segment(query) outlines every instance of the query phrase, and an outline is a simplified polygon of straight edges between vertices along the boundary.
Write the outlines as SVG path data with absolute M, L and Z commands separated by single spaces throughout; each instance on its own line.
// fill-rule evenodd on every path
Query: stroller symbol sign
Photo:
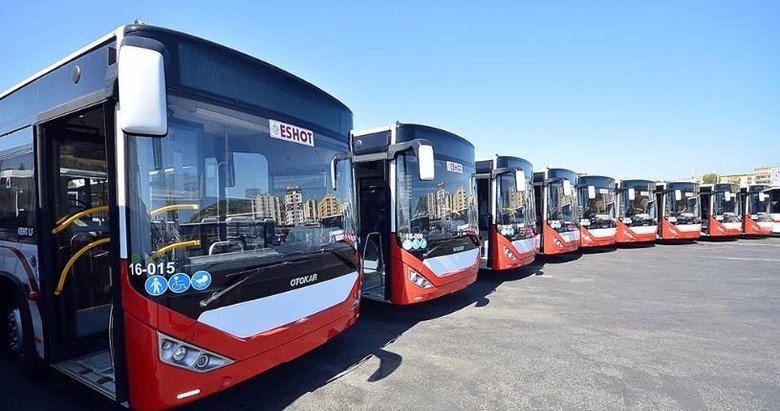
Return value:
M 173 292 L 178 294 L 183 292 L 187 290 L 191 286 L 190 278 L 187 274 L 183 273 L 178 273 L 168 278 L 168 288 Z
M 158 296 L 163 294 L 168 288 L 168 284 L 163 276 L 155 275 L 147 278 L 145 282 L 145 289 L 148 294 L 152 296 Z

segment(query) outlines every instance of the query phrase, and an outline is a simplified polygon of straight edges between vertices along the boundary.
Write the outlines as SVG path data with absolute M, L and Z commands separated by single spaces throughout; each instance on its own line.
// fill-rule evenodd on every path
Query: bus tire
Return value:
M 20 368 L 24 375 L 34 380 L 42 375 L 42 368 L 35 348 L 31 317 L 26 301 L 18 290 L 13 290 L 9 303 L 6 307 L 5 314 L 6 326 L 5 341 L 6 343 L 4 349 L 10 354 L 14 361 Z

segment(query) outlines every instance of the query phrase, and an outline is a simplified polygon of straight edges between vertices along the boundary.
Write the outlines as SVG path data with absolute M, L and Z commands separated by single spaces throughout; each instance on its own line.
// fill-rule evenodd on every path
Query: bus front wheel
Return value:
M 32 324 L 29 311 L 24 305 L 26 301 L 19 297 L 19 293 L 15 292 L 13 298 L 10 299 L 10 306 L 7 307 L 6 326 L 6 349 L 27 377 L 34 378 L 40 376 L 40 368 L 38 359 L 33 340 Z

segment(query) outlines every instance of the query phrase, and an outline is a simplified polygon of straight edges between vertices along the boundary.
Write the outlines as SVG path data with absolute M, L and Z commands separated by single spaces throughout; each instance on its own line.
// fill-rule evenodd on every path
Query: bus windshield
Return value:
M 737 193 L 729 193 L 728 198 L 727 198 L 726 193 L 721 191 L 722 192 L 715 192 L 713 200 L 713 216 L 718 220 L 724 222 L 737 222 L 741 221 L 738 197 Z
M 583 207 L 582 217 L 584 221 L 582 223 L 592 229 L 599 228 L 610 228 L 615 227 L 614 219 L 615 215 L 615 193 L 614 188 L 595 186 L 591 193 L 589 193 L 589 188 L 586 186 L 579 189 L 578 195 Z
M 669 217 L 675 217 L 677 224 L 694 224 L 698 222 L 700 214 L 698 191 L 683 189 L 679 190 L 681 195 L 680 200 L 676 199 L 675 190 L 668 191 L 666 197 L 665 214 Z
M 634 200 L 630 199 L 628 193 L 628 189 L 624 189 L 621 196 L 620 218 L 624 219 L 629 217 L 632 221 L 632 225 L 642 225 L 641 223 L 645 221 L 655 223 L 656 206 L 653 192 L 646 186 L 629 187 L 634 190 Z
M 755 220 L 761 216 L 768 217 L 770 205 L 770 196 L 767 194 L 755 192 L 748 193 L 747 211 L 750 216 Z
M 533 209 L 534 205 L 531 188 L 531 184 L 528 184 L 525 191 L 517 191 L 515 177 L 513 173 L 504 173 L 497 176 L 497 194 L 496 198 L 497 216 L 496 222 L 498 231 L 507 236 L 513 240 L 523 238 L 527 238 L 533 235 L 532 226 L 535 225 L 535 213 Z
M 560 231 L 572 231 L 576 230 L 576 219 L 574 203 L 575 202 L 574 189 L 567 196 L 564 192 L 564 187 L 563 180 L 559 179 L 547 183 L 547 219 L 550 226 Z
M 140 270 L 151 276 L 160 270 L 190 273 L 208 269 L 214 276 L 224 270 L 225 275 L 282 261 L 286 256 L 342 247 L 352 247 L 353 228 L 351 163 L 347 160 L 338 162 L 336 172 L 337 190 L 331 188 L 330 166 L 333 155 L 347 150 L 347 142 L 314 132 L 309 140 L 287 141 L 274 136 L 280 126 L 293 130 L 296 126 L 257 116 L 176 96 L 169 96 L 169 133 L 165 138 L 130 137 L 128 159 L 131 263 L 142 263 Z M 166 262 L 153 268 L 158 261 Z
M 472 164 L 463 160 L 453 161 L 441 159 L 438 155 L 435 161 L 435 179 L 431 181 L 421 181 L 418 176 L 418 163 L 415 154 L 402 154 L 397 157 L 397 179 L 398 211 L 397 234 L 401 244 L 414 240 L 423 241 L 429 248 L 435 246 L 435 242 L 477 233 L 475 170 Z M 426 247 L 422 246 L 413 249 Z

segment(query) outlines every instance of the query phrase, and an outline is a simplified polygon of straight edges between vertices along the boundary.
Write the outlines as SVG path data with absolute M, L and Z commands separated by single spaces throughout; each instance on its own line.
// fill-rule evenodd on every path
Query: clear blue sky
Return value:
M 219 42 L 270 62 L 313 82 L 346 103 L 354 111 L 356 128 L 375 127 L 397 121 L 432 124 L 464 136 L 475 144 L 479 156 L 497 153 L 526 157 L 538 168 L 551 165 L 622 178 L 673 178 L 711 171 L 722 173 L 750 172 L 756 166 L 780 163 L 780 1 L 649 1 L 430 2 L 416 1 L 209 2 L 204 7 L 195 2 L 149 1 L 64 3 L 47 1 L 5 2 L 0 30 L 0 87 L 2 91 L 118 26 L 138 18 Z

